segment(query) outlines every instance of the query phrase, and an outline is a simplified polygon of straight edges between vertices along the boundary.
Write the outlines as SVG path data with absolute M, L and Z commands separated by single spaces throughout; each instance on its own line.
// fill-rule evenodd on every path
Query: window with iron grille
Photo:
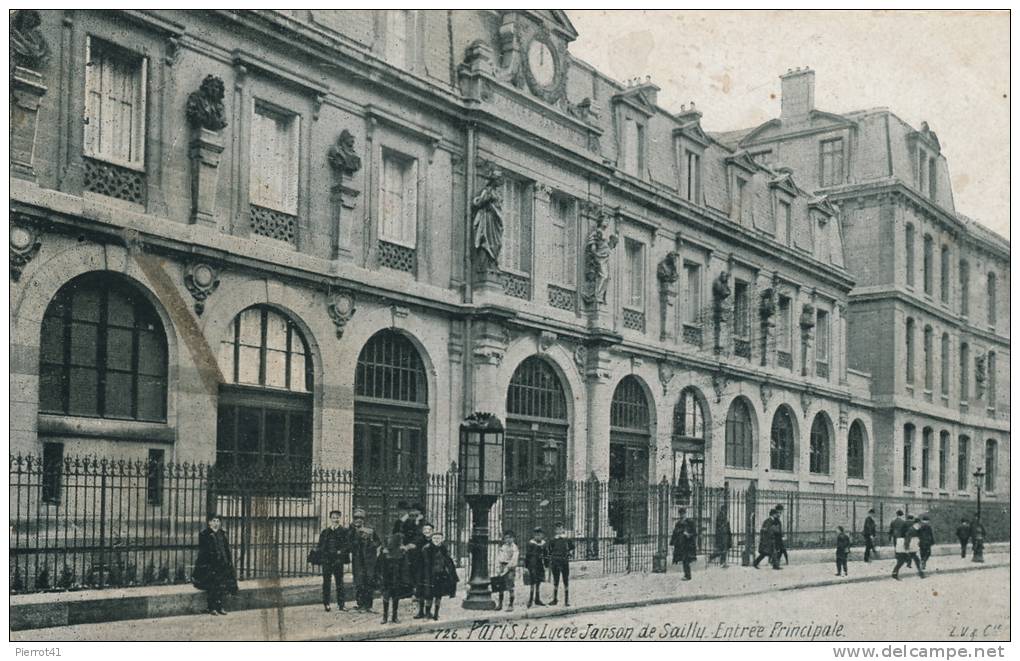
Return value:
M 831 447 L 829 427 L 826 417 L 824 413 L 819 413 L 815 416 L 810 435 L 810 472 L 816 474 L 830 474 L 830 451 Z
M 43 502 L 51 504 L 59 504 L 62 499 L 62 485 L 64 462 L 64 443 L 48 442 L 43 444 L 42 471 L 42 491 L 41 495 Z
M 703 408 L 695 390 L 690 387 L 682 391 L 674 410 L 673 429 L 674 440 L 692 439 L 704 442 L 705 438 L 705 422 Z
M 970 460 L 969 455 L 970 441 L 969 437 L 962 435 L 958 440 L 957 487 L 959 491 L 966 491 L 969 487 L 969 475 L 970 467 L 969 462 Z
M 904 429 L 902 467 L 902 476 L 903 486 L 908 487 L 911 485 L 913 444 L 915 432 L 915 425 L 908 423 L 904 425 Z
M 851 424 L 848 436 L 847 455 L 847 473 L 849 478 L 860 479 L 864 478 L 865 445 L 863 424 L 858 420 Z
M 774 416 L 771 428 L 771 451 L 770 464 L 772 470 L 794 471 L 795 443 L 795 436 L 792 413 L 787 405 L 781 405 L 777 410 Z
M 568 423 L 568 414 L 565 390 L 559 377 L 548 362 L 539 356 L 532 356 L 521 363 L 514 372 L 507 393 L 507 431 L 505 439 L 505 470 L 508 492 L 525 492 L 536 482 L 546 485 L 552 481 L 566 479 L 566 458 Z
M 220 365 L 227 382 L 242 385 L 258 386 L 300 392 L 311 391 L 312 367 L 308 347 L 302 333 L 290 318 L 267 306 L 258 305 L 248 308 L 236 316 L 220 348 Z
M 623 379 L 615 390 L 611 405 L 611 427 L 632 431 L 648 433 L 650 417 L 648 402 L 643 389 L 636 377 L 628 376 Z
M 828 140 L 820 141 L 820 186 L 824 187 L 838 185 L 844 182 L 844 167 L 843 142 L 842 137 Z
M 145 162 L 147 58 L 105 41 L 89 36 L 86 43 L 84 149 L 84 156 L 136 170 L 144 170 Z
M 751 413 L 748 404 L 742 399 L 735 399 L 729 409 L 726 420 L 725 441 L 725 462 L 727 467 L 750 469 L 753 464 L 753 431 Z
M 930 469 L 933 438 L 933 430 L 929 427 L 925 427 L 922 432 L 921 470 L 921 484 L 922 488 L 927 488 L 930 484 Z
M 611 403 L 610 464 L 610 480 L 641 483 L 647 482 L 649 474 L 650 426 L 650 415 L 648 401 L 643 388 L 635 376 L 627 376 L 617 386 Z M 610 493 L 610 514 L 614 527 L 622 527 L 632 532 L 645 530 L 646 521 L 643 508 L 639 506 L 637 520 L 630 521 L 628 525 L 625 521 L 626 506 L 622 505 L 619 495 Z
M 509 415 L 566 421 L 567 417 L 566 400 L 563 388 L 558 376 L 544 359 L 533 355 L 522 363 L 514 373 L 508 390 L 507 409 Z
M 108 271 L 79 276 L 62 287 L 47 308 L 41 326 L 39 412 L 92 417 L 160 421 L 166 421 L 167 385 L 167 346 L 164 328 L 151 304 L 131 285 Z

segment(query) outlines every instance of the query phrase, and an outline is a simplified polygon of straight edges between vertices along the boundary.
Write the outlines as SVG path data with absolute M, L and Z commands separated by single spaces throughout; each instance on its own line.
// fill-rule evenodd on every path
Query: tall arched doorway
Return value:
M 682 391 L 673 411 L 673 425 L 671 442 L 673 455 L 673 476 L 672 483 L 677 500 L 684 505 L 688 504 L 692 495 L 703 485 L 706 441 L 706 422 L 701 394 L 695 387 L 687 387 Z
M 356 366 L 355 383 L 354 457 L 355 505 L 365 508 L 369 519 L 382 523 L 391 520 L 389 514 L 400 500 L 420 500 L 424 498 L 427 468 L 428 389 L 424 365 L 418 350 L 406 336 L 394 330 L 384 330 L 373 335 L 362 349 Z
M 569 419 L 566 394 L 561 380 L 549 362 L 538 356 L 531 356 L 523 361 L 514 372 L 507 391 L 507 419 L 505 439 L 505 495 L 503 499 L 503 528 L 515 530 L 522 540 L 535 525 L 542 525 L 549 533 L 557 523 L 563 523 L 565 513 Z
M 647 533 L 648 500 L 647 487 L 649 480 L 650 463 L 649 458 L 652 438 L 650 408 L 643 387 L 635 376 L 626 376 L 616 387 L 611 404 L 609 477 L 611 482 L 610 488 L 609 519 L 618 537 Z

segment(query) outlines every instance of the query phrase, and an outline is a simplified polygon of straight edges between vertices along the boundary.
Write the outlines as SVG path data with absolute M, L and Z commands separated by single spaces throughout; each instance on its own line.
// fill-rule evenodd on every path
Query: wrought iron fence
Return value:
M 10 581 L 12 593 L 190 582 L 199 533 L 209 511 L 221 514 L 240 579 L 306 576 L 319 571 L 305 561 L 332 509 L 341 511 L 346 521 L 355 507 L 366 509 L 366 522 L 383 536 L 392 529 L 400 500 L 423 505 L 427 519 L 446 534 L 451 553 L 460 567 L 469 563 L 470 511 L 459 490 L 456 470 L 424 476 L 395 475 L 366 481 L 348 471 L 286 465 L 236 472 L 203 465 L 70 457 L 11 456 L 9 467 L 10 502 Z M 959 518 L 973 515 L 976 505 L 970 501 L 912 499 L 701 487 L 682 490 L 664 481 L 657 484 L 593 480 L 509 485 L 489 514 L 489 567 L 493 567 L 503 530 L 514 530 L 523 557 L 534 527 L 541 526 L 549 536 L 559 524 L 575 542 L 574 560 L 597 562 L 605 573 L 664 571 L 670 555 L 669 540 L 680 506 L 685 506 L 699 528 L 698 551 L 701 555 L 717 553 L 723 540 L 729 538 L 728 559 L 739 563 L 746 549 L 754 547 L 756 529 L 769 510 L 782 503 L 784 537 L 789 548 L 834 546 L 836 525 L 843 525 L 858 543 L 865 516 L 874 507 L 881 541 L 896 510 L 930 514 L 938 542 L 952 542 Z M 996 501 L 982 504 L 982 518 L 990 541 L 1009 539 L 1009 504 Z

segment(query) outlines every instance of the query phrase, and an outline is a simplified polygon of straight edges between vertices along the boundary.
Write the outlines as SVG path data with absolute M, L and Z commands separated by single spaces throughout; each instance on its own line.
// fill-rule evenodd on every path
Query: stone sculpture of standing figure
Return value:
M 494 167 L 487 176 L 485 185 L 472 201 L 473 235 L 473 244 L 475 252 L 476 268 L 483 273 L 493 270 L 498 270 L 503 234 L 502 199 L 501 189 L 503 180 L 501 171 Z
M 594 305 L 606 303 L 606 295 L 609 278 L 609 263 L 610 257 L 618 242 L 618 237 L 609 233 L 609 222 L 603 217 L 599 221 L 596 227 L 587 237 L 585 247 L 585 273 L 587 288 L 584 298 L 587 303 Z

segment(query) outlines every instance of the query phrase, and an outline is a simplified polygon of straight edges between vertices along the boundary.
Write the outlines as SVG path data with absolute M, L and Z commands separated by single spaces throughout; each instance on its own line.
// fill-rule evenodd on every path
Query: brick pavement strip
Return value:
M 892 562 L 886 553 L 882 560 L 868 564 L 859 561 L 850 563 L 851 577 L 835 578 L 833 563 L 816 563 L 786 566 L 779 572 L 764 566 L 758 570 L 732 565 L 726 569 L 714 567 L 695 572 L 694 581 L 684 582 L 671 566 L 669 574 L 610 575 L 573 582 L 571 591 L 575 606 L 524 609 L 524 601 L 518 599 L 518 607 L 513 614 L 493 611 L 467 611 L 460 607 L 461 597 L 444 600 L 439 621 L 412 621 L 413 605 L 409 599 L 401 603 L 400 624 L 380 625 L 380 614 L 325 613 L 320 605 L 242 611 L 223 616 L 195 615 L 58 627 L 11 632 L 11 641 L 134 640 L 373 640 L 398 637 L 452 628 L 467 628 L 480 619 L 495 622 L 553 617 L 627 608 L 744 596 L 779 591 L 806 589 L 845 583 L 888 580 Z M 1008 553 L 986 553 L 986 563 L 982 565 L 953 556 L 936 557 L 928 562 L 933 576 L 1009 565 Z M 904 569 L 900 574 L 909 580 L 917 580 L 913 571 Z M 517 595 L 527 594 L 520 587 Z M 548 597 L 551 587 L 543 589 Z

